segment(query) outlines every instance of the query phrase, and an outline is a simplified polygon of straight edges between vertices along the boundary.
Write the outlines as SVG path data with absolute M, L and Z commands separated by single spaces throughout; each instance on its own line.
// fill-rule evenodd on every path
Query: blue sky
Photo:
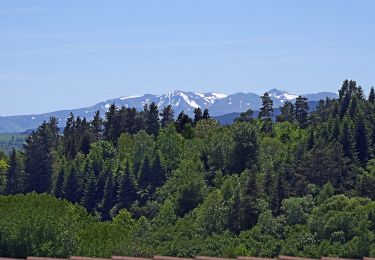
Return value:
M 241 92 L 261 93 L 272 88 L 284 89 L 296 93 L 308 93 L 322 91 L 336 91 L 345 78 L 354 79 L 367 91 L 375 82 L 375 1 L 349 0 L 294 0 L 257 1 L 245 0 L 116 0 L 109 1 L 83 0 L 45 1 L 29 0 L 0 0 L 0 115 L 27 114 L 88 106 L 107 99 L 127 95 L 149 93 L 162 94 L 173 90 L 212 91 L 228 93 Z

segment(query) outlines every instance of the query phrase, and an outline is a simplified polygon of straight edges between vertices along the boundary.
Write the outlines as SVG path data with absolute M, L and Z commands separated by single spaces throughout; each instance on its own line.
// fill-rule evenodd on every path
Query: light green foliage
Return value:
M 224 200 L 223 196 L 220 190 L 216 190 L 210 193 L 202 204 L 197 210 L 197 224 L 204 234 L 209 235 L 215 233 L 222 233 L 226 229 L 230 211 L 230 206 L 229 202 Z
M 159 194 L 160 198 L 165 199 L 171 199 L 175 203 L 176 207 L 177 215 L 182 216 L 189 212 L 197 206 L 202 202 L 207 192 L 206 185 L 204 181 L 204 171 L 202 163 L 198 160 L 200 159 L 196 157 L 195 158 L 183 160 L 180 165 L 179 168 L 172 172 L 172 176 L 168 180 L 166 184 L 160 189 Z
M 314 200 L 312 196 L 308 195 L 309 196 L 301 197 L 294 197 L 287 199 L 285 199 L 282 203 L 281 209 L 283 214 L 285 218 L 286 223 L 289 225 L 306 224 L 307 219 L 309 216 L 312 210 L 315 206 L 315 204 Z
M 66 201 L 60 201 L 50 196 L 33 194 L 0 197 L 0 255 L 16 257 L 25 257 L 31 255 L 57 256 L 58 257 L 68 256 L 74 253 L 79 245 L 79 240 L 80 232 L 91 222 L 96 221 L 87 214 L 83 208 L 74 206 Z
M 5 160 L 0 160 L 0 194 L 4 194 L 5 190 L 6 192 L 7 178 L 7 171 L 9 166 Z
M 181 154 L 183 147 L 184 142 L 183 138 L 176 130 L 173 124 L 169 124 L 166 128 L 162 129 L 159 135 L 157 140 L 158 144 L 162 157 L 163 161 L 165 161 L 168 170 L 176 169 L 181 158 Z

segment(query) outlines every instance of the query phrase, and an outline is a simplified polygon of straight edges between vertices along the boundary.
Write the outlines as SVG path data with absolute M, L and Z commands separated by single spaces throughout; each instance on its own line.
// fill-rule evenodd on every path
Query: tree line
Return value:
M 262 104 L 258 117 L 254 119 L 252 109 L 240 114 L 231 126 L 222 126 L 210 117 L 208 110 L 195 109 L 193 119 L 183 112 L 175 116 L 171 105 L 160 110 L 155 103 L 147 104 L 141 112 L 133 108 L 110 106 L 103 120 L 98 111 L 92 120 L 69 115 L 62 135 L 57 127 L 58 119 L 52 118 L 27 137 L 23 151 L 14 150 L 8 155 L 0 155 L 0 192 L 5 195 L 23 194 L 32 192 L 49 194 L 84 207 L 88 213 L 102 220 L 114 221 L 119 214 L 128 214 L 133 221 L 146 221 L 147 233 L 156 241 L 142 240 L 136 248 L 141 254 L 198 255 L 208 249 L 197 247 L 203 241 L 210 241 L 216 250 L 211 255 L 232 255 L 246 254 L 268 256 L 283 254 L 309 256 L 331 255 L 355 257 L 375 254 L 374 233 L 375 164 L 375 96 L 373 87 L 367 98 L 355 81 L 345 80 L 340 89 L 338 98 L 321 100 L 315 110 L 310 111 L 306 97 L 299 96 L 294 103 L 287 101 L 280 108 L 281 114 L 273 121 L 273 104 L 268 92 L 261 96 Z M 224 249 L 215 244 L 215 240 L 231 244 L 234 240 L 239 245 Z M 182 248 L 190 240 L 192 251 Z M 128 248 L 122 252 L 133 255 L 137 253 Z M 123 245 L 118 245 L 120 252 Z

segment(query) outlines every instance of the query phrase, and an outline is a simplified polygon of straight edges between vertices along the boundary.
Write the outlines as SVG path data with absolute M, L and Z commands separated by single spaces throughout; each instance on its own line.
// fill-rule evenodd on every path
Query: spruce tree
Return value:
M 286 182 L 285 182 L 283 174 L 279 173 L 277 177 L 276 188 L 276 195 L 274 199 L 278 206 L 276 207 L 278 210 L 279 211 L 274 213 L 279 213 L 282 202 L 286 197 L 287 199 L 288 188 Z
M 91 122 L 91 126 L 93 131 L 95 135 L 96 140 L 98 141 L 102 138 L 102 134 L 103 122 L 100 116 L 100 112 L 99 110 L 95 112 L 95 115 L 92 121 Z
M 64 190 L 65 172 L 65 167 L 61 167 L 58 172 L 58 174 L 55 182 L 54 187 L 53 193 L 55 197 L 59 198 L 63 198 L 64 196 Z
M 175 123 L 176 125 L 176 129 L 178 133 L 182 133 L 185 129 L 185 126 L 188 124 L 192 125 L 193 121 L 192 120 L 189 116 L 184 113 L 184 111 L 180 111 L 182 112 L 179 114 Z
M 152 177 L 152 173 L 150 167 L 149 157 L 146 155 L 143 161 L 140 172 L 139 176 L 138 185 L 140 189 L 144 189 L 148 187 L 150 184 Z
M 116 203 L 116 198 L 117 196 L 116 191 L 116 187 L 113 178 L 113 174 L 110 173 L 107 178 L 105 186 L 104 195 L 103 199 L 101 203 L 100 208 L 102 215 L 102 219 L 104 220 L 108 220 L 111 218 L 110 214 L 110 210 L 113 208 Z
M 358 158 L 361 164 L 364 166 L 366 165 L 370 155 L 369 139 L 368 134 L 366 127 L 366 124 L 364 116 L 362 112 L 360 112 L 357 117 L 355 121 L 355 145 Z
M 331 125 L 330 134 L 330 141 L 334 142 L 337 141 L 338 141 L 340 134 L 340 123 L 338 118 L 336 118 L 330 121 Z
M 270 199 L 271 199 L 273 191 L 274 191 L 274 182 L 272 174 L 270 171 L 267 171 L 265 175 L 264 182 L 264 186 L 263 188 L 266 196 Z
M 374 87 L 371 87 L 369 95 L 368 100 L 371 104 L 374 104 L 375 102 L 375 94 Z
M 9 167 L 7 171 L 7 180 L 6 193 L 9 194 L 15 194 L 24 192 L 24 175 L 23 166 L 15 148 L 13 148 L 11 154 L 10 152 L 9 161 Z
M 89 172 L 87 177 L 84 189 L 83 197 L 82 198 L 82 205 L 86 208 L 88 212 L 93 213 L 95 212 L 97 205 L 98 198 L 97 197 L 97 181 L 93 172 Z
M 104 130 L 104 136 L 106 140 L 111 141 L 114 143 L 116 140 L 116 128 L 119 128 L 117 120 L 116 113 L 117 115 L 117 109 L 114 103 L 109 108 L 105 115 Z
M 311 128 L 308 133 L 307 146 L 307 150 L 311 150 L 314 146 L 315 142 L 315 137 L 314 132 Z
M 196 124 L 198 122 L 203 119 L 203 115 L 202 111 L 200 107 L 196 108 L 194 110 L 194 124 Z
M 148 156 L 146 156 L 143 161 L 140 172 L 138 181 L 139 195 L 141 204 L 143 204 L 147 202 L 147 200 L 149 200 L 153 194 L 153 188 L 151 184 L 153 178 L 149 160 Z
M 203 114 L 202 119 L 205 120 L 212 118 L 211 117 L 209 113 L 209 110 L 207 109 L 206 108 L 203 112 Z
M 293 122 L 294 118 L 294 106 L 291 101 L 287 101 L 282 105 L 284 106 L 280 106 L 280 112 L 281 114 L 277 116 L 276 121 L 279 122 Z
M 51 183 L 51 179 L 53 171 L 53 161 L 54 163 L 53 153 L 58 144 L 59 139 L 58 128 L 58 119 L 51 117 L 49 123 L 45 122 L 35 131 L 30 135 L 26 139 L 24 147 L 26 180 L 26 191 L 35 191 L 38 193 L 42 193 L 50 191 Z
M 158 107 L 153 101 L 149 106 L 147 110 L 145 110 L 145 114 L 146 120 L 145 119 L 146 127 L 146 132 L 150 135 L 152 135 L 156 137 L 158 136 L 160 127 L 159 112 Z
M 166 179 L 166 174 L 164 169 L 161 163 L 160 156 L 160 155 L 161 154 L 157 153 L 156 157 L 152 165 L 152 186 L 155 188 L 160 187 L 165 183 Z
M 121 176 L 118 194 L 118 201 L 121 207 L 128 209 L 129 209 L 136 200 L 137 198 L 137 191 L 134 179 L 131 173 L 130 168 L 128 163 L 126 164 L 125 173 Z
M 305 97 L 299 96 L 296 98 L 295 105 L 295 119 L 301 128 L 306 128 L 308 124 L 308 112 L 309 108 L 307 100 L 309 100 Z
M 273 106 L 273 102 L 271 98 L 268 93 L 267 91 L 262 97 L 261 95 L 262 102 L 262 106 L 260 109 L 260 111 L 258 117 L 259 118 L 261 119 L 263 123 L 262 130 L 267 133 L 272 133 L 273 130 L 272 127 Z
M 353 124 L 350 118 L 351 117 L 345 116 L 342 122 L 342 128 L 341 126 L 340 136 L 339 140 L 342 146 L 344 155 L 345 156 L 350 159 L 353 160 L 355 159 L 354 146 L 355 146 L 354 142 L 353 133 Z
M 64 196 L 65 198 L 73 203 L 77 203 L 80 202 L 81 196 L 81 188 L 78 181 L 77 170 L 75 166 L 74 165 L 70 167 L 69 172 L 66 178 L 64 185 Z
M 240 234 L 242 226 L 241 227 L 243 216 L 243 212 L 240 195 L 238 191 L 237 190 L 234 196 L 233 202 L 230 209 L 230 215 L 228 223 L 228 227 L 230 231 L 237 235 Z
M 171 105 L 166 105 L 168 106 L 165 106 L 162 113 L 160 114 L 161 118 L 161 127 L 165 127 L 169 124 L 174 122 L 174 112 Z
M 358 111 L 358 99 L 356 95 L 354 95 L 351 99 L 350 104 L 348 110 L 348 111 L 351 117 L 354 118 L 356 115 Z
M 64 152 L 68 159 L 72 159 L 76 156 L 77 150 L 77 144 L 75 138 L 76 123 L 75 118 L 73 113 L 70 113 L 70 115 L 67 119 L 65 127 L 63 133 L 63 138 L 62 140 Z
M 258 211 L 257 206 L 258 192 L 257 188 L 256 175 L 255 171 L 251 171 L 250 175 L 246 184 L 245 190 L 242 201 L 242 205 L 243 213 L 241 223 L 241 230 L 247 230 L 251 228 L 256 224 L 259 212 Z

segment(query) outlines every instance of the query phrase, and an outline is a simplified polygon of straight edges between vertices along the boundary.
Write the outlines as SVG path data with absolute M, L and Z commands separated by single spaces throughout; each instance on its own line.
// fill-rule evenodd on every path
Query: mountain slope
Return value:
M 116 106 L 134 107 L 139 110 L 143 109 L 144 105 L 155 102 L 161 109 L 168 105 L 172 106 L 176 115 L 182 111 L 192 116 L 195 108 L 200 107 L 202 110 L 207 108 L 212 116 L 216 117 L 226 114 L 243 112 L 249 109 L 258 110 L 261 106 L 261 100 L 259 95 L 252 93 L 237 93 L 229 95 L 214 92 L 206 93 L 176 91 L 162 95 L 158 95 L 146 94 L 142 96 L 126 96 L 101 102 L 90 107 L 68 110 L 64 110 L 41 114 L 25 115 L 0 117 L 0 133 L 21 132 L 38 127 L 43 121 L 47 120 L 52 116 L 59 118 L 59 127 L 65 126 L 65 122 L 71 112 L 77 116 L 84 117 L 91 119 L 98 109 L 103 116 L 113 102 Z M 276 89 L 271 89 L 269 93 L 274 102 L 274 107 L 278 107 L 287 101 L 294 101 L 297 95 L 288 93 L 288 92 Z M 319 93 L 302 95 L 308 97 L 310 101 L 316 101 L 327 97 L 334 98 L 338 95 L 330 92 L 321 92 Z

